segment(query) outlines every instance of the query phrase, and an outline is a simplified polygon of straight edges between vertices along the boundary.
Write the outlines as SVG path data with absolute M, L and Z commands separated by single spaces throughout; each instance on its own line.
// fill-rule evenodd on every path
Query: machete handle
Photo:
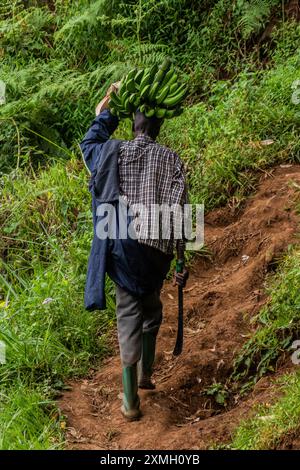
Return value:
M 176 262 L 176 271 L 177 273 L 181 273 L 183 272 L 184 264 L 184 260 L 182 259 L 178 259 Z

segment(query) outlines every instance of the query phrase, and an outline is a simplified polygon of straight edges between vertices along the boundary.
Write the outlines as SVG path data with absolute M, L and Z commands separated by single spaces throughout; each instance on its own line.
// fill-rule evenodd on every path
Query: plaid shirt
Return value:
M 121 143 L 118 162 L 120 191 L 129 206 L 133 208 L 133 212 L 136 217 L 134 225 L 137 237 L 140 242 L 158 249 L 167 254 L 173 253 L 176 243 L 173 236 L 174 225 L 172 217 L 169 224 L 170 232 L 168 236 L 162 235 L 165 225 L 163 215 L 160 223 L 152 212 L 150 216 L 136 210 L 137 205 L 142 204 L 149 212 L 154 204 L 171 206 L 175 204 L 182 206 L 187 200 L 187 194 L 183 164 L 176 153 L 152 140 L 149 136 L 141 134 L 132 141 L 125 141 Z M 150 223 L 159 227 L 159 236 L 149 238 Z M 184 250 L 184 243 L 181 236 L 179 244 Z

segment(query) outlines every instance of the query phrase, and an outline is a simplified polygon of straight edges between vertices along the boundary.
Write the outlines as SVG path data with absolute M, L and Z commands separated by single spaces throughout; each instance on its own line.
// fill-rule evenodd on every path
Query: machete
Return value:
M 175 347 L 173 353 L 174 356 L 177 356 L 181 354 L 183 346 L 183 290 L 182 286 L 178 286 L 178 318 L 177 337 Z M 182 256 L 180 256 L 176 263 L 176 271 L 177 273 L 181 273 L 183 272 L 184 264 L 184 260 Z

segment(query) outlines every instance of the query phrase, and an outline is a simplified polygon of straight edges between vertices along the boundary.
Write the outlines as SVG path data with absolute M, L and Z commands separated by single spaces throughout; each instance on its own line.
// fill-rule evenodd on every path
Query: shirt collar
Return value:
M 139 134 L 134 140 L 135 142 L 142 143 L 153 143 L 154 141 L 150 136 L 143 134 Z

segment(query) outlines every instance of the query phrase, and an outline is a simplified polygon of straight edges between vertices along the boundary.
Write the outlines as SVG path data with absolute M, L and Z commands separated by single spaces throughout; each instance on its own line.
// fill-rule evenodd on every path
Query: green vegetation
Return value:
M 236 360 L 233 376 L 233 380 L 252 380 L 256 381 L 268 372 L 273 371 L 277 360 L 280 355 L 291 347 L 293 339 L 298 338 L 300 333 L 300 293 L 299 289 L 300 277 L 300 253 L 299 248 L 290 251 L 283 263 L 280 270 L 273 279 L 268 291 L 270 298 L 268 303 L 253 320 L 256 325 L 256 330 L 250 340 L 245 344 Z
M 290 250 L 268 289 L 270 301 L 253 320 L 256 329 L 252 336 L 244 345 L 235 362 L 235 369 L 229 381 L 233 387 L 243 393 L 251 388 L 255 382 L 267 373 L 275 370 L 276 362 L 283 353 L 293 355 L 293 341 L 299 339 L 300 329 L 300 295 L 299 291 L 300 273 L 299 263 L 300 257 L 299 247 Z M 238 449 L 271 449 L 283 440 L 285 436 L 299 428 L 300 418 L 300 403 L 299 396 L 300 376 L 298 370 L 294 373 L 285 376 L 280 381 L 282 398 L 271 406 L 262 406 L 258 408 L 254 418 L 240 424 L 235 434 L 231 447 Z
M 21 383 L 15 383 L 12 388 L 7 389 L 7 395 L 1 394 L 0 434 L 0 448 L 7 450 L 33 450 L 56 449 L 61 448 L 61 442 L 63 437 L 59 419 L 55 408 L 55 404 L 44 398 L 44 394 L 31 388 L 27 388 Z
M 81 161 L 78 144 L 94 115 L 94 109 L 111 83 L 117 81 L 133 67 L 142 68 L 160 64 L 165 56 L 169 56 L 178 70 L 180 81 L 190 83 L 184 114 L 164 123 L 160 140 L 179 152 L 187 166 L 192 202 L 204 202 L 208 210 L 230 201 L 237 205 L 254 187 L 258 170 L 281 162 L 299 162 L 299 108 L 291 100 L 295 80 L 300 79 L 299 27 L 282 1 L 274 0 L 231 1 L 135 0 L 124 2 L 117 0 L 27 0 L 14 0 L 0 3 L 0 79 L 6 83 L 6 103 L 0 106 L 0 227 L 0 339 L 7 344 L 7 363 L 0 366 L 0 449 L 57 448 L 62 442 L 60 422 L 53 400 L 63 387 L 66 378 L 84 373 L 93 361 L 101 359 L 109 347 L 108 337 L 114 321 L 114 299 L 111 282 L 107 286 L 108 307 L 105 312 L 88 313 L 82 308 L 86 266 L 92 232 L 88 178 Z M 281 351 L 290 347 L 292 335 L 298 332 L 299 282 L 299 252 L 291 252 L 274 282 L 271 304 L 256 319 L 263 325 L 245 347 L 243 359 L 236 364 L 245 381 L 256 366 L 259 376 L 269 370 Z M 125 139 L 130 136 L 130 122 L 124 121 L 116 134 Z M 250 437 L 244 445 L 239 433 L 233 447 L 261 446 Z
M 20 170 L 3 177 L 3 189 L 1 197 L 0 220 L 3 234 L 1 244 L 2 258 L 0 276 L 3 298 L 0 302 L 0 339 L 6 343 L 7 364 L 0 366 L 1 397 L 0 401 L 1 417 L 1 448 L 47 448 L 57 445 L 57 436 L 54 440 L 54 426 L 60 426 L 55 413 L 48 414 L 46 405 L 63 387 L 63 378 L 86 372 L 92 360 L 102 357 L 109 350 L 106 336 L 114 321 L 114 301 L 111 282 L 107 287 L 108 309 L 103 312 L 86 312 L 83 306 L 83 294 L 87 260 L 91 241 L 92 231 L 89 208 L 90 204 L 85 170 L 78 168 L 78 160 L 70 159 L 67 164 L 60 163 L 31 174 Z M 22 401 L 22 395 L 26 395 L 26 402 Z M 9 432 L 4 431 L 8 426 Z
M 291 435 L 299 429 L 300 415 L 300 377 L 299 372 L 292 374 L 288 374 L 280 378 L 277 384 L 283 396 L 278 401 L 272 404 L 267 403 L 263 406 L 258 407 L 253 418 L 242 423 L 235 434 L 230 448 L 238 450 L 261 450 L 272 449 L 284 442 L 285 436 Z

